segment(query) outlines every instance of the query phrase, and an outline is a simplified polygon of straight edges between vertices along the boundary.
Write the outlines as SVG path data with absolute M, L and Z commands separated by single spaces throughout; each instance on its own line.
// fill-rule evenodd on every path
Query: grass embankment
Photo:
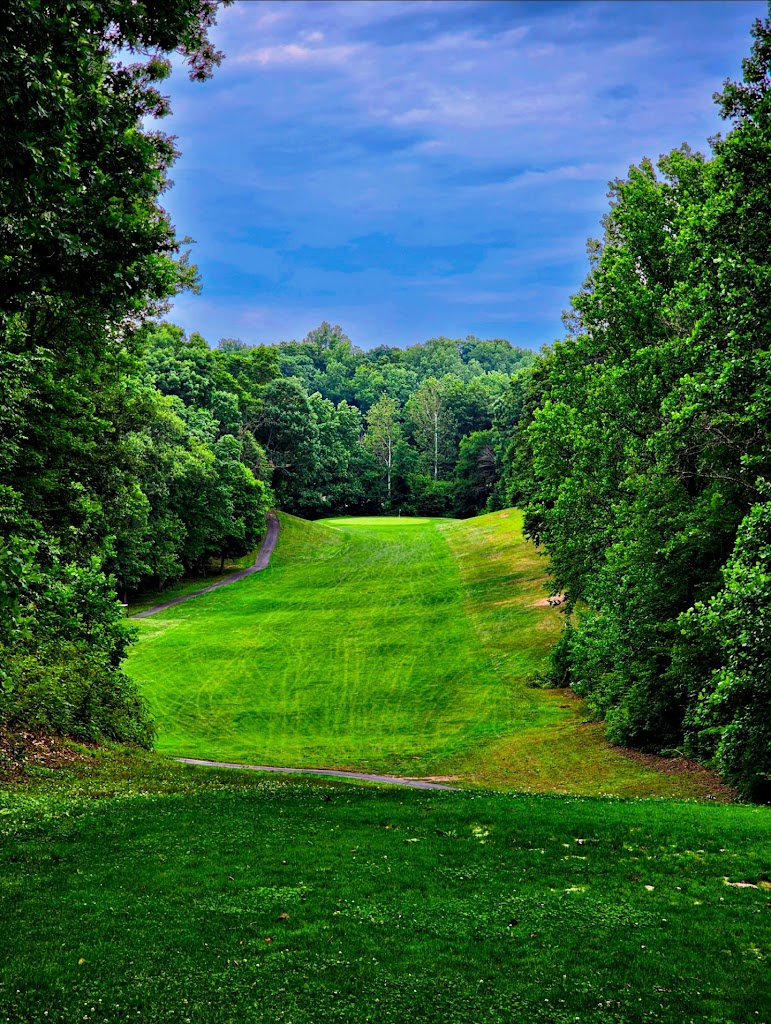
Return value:
M 338 519 L 314 524 L 282 515 L 282 533 L 267 571 L 144 620 L 128 669 L 148 698 L 159 729 L 158 750 L 179 755 L 292 766 L 322 766 L 419 775 L 457 775 L 463 783 L 521 790 L 673 796 L 703 796 L 714 782 L 707 774 L 665 775 L 626 758 L 603 743 L 600 727 L 583 723 L 580 704 L 564 692 L 527 689 L 525 680 L 540 664 L 560 629 L 560 613 L 546 604 L 544 561 L 522 537 L 520 515 L 509 511 L 462 522 L 424 519 Z
M 253 565 L 259 549 L 255 549 L 242 557 L 227 559 L 221 572 L 219 560 L 211 560 L 209 573 L 205 574 L 188 574 L 182 582 L 175 583 L 160 592 L 156 590 L 146 590 L 129 595 L 128 614 L 133 615 L 151 608 L 163 602 L 182 597 L 226 579 L 234 573 Z
M 597 1022 L 601 1024 L 770 1024 L 771 917 L 769 812 L 767 808 L 529 795 L 423 792 L 185 768 L 154 757 L 100 756 L 91 765 L 54 776 L 39 771 L 37 780 L 4 793 L 0 830 L 0 892 L 2 896 L 0 1019 L 14 1024 L 130 1021 L 202 1024 L 362 1022 Z

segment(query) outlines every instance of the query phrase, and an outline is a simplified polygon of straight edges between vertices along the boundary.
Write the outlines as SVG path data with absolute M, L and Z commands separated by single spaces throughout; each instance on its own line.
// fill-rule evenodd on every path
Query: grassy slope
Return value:
M 603 741 L 603 725 L 587 721 L 585 705 L 569 691 L 526 688 L 524 683 L 561 631 L 561 613 L 545 605 L 544 560 L 521 536 L 521 513 L 507 510 L 442 527 L 457 559 L 464 588 L 464 606 L 496 670 L 507 687 L 510 728 L 490 743 L 472 750 L 454 765 L 463 777 L 485 785 L 526 791 L 628 796 L 701 797 L 720 790 L 710 772 L 695 770 L 675 777 L 637 763 Z
M 183 582 L 173 584 L 161 592 L 153 589 L 131 594 L 129 598 L 128 614 L 133 615 L 153 607 L 159 603 L 181 597 L 225 579 L 237 571 L 250 567 L 254 564 L 259 549 L 255 549 L 243 556 L 226 560 L 223 572 L 219 572 L 219 560 L 212 560 L 212 570 L 207 575 L 189 574 Z
M 309 1024 L 523 1022 L 622 1024 L 770 1024 L 771 1010 L 768 983 L 771 948 L 769 809 L 662 801 L 634 802 L 568 797 L 420 792 L 182 768 L 152 757 L 100 757 L 80 778 L 40 776 L 36 783 L 0 794 L 0 959 L 0 1020 L 15 1024 L 137 1021 L 188 1024 Z
M 183 1024 L 402 1024 L 539 1023 L 546 1024 L 771 1024 L 768 977 L 771 960 L 771 834 L 768 808 L 528 794 L 420 792 L 347 783 L 188 768 L 155 756 L 101 751 L 63 770 L 31 769 L 25 784 L 0 787 L 0 1022 L 11 1024 L 136 1021 Z M 164 655 L 185 695 L 166 695 L 170 710 L 197 693 L 202 712 L 187 722 L 197 743 L 229 690 L 200 686 L 185 646 L 203 631 L 217 672 L 230 671 L 230 644 L 259 640 L 263 659 L 270 659 L 270 631 L 290 632 L 293 653 L 320 674 L 350 640 L 395 643 L 399 636 L 369 629 L 365 600 L 342 623 L 341 602 L 366 593 L 380 616 L 399 618 L 412 586 L 423 629 L 407 635 L 425 658 L 408 672 L 420 700 L 395 702 L 388 713 L 397 728 L 419 721 L 420 701 L 437 699 L 429 677 L 440 672 L 462 708 L 464 686 L 482 692 L 486 718 L 476 722 L 475 745 L 453 747 L 454 709 L 439 706 L 446 759 L 480 781 L 544 788 L 623 785 L 624 771 L 640 790 L 658 791 L 645 772 L 606 748 L 563 694 L 526 689 L 521 682 L 541 656 L 555 627 L 555 612 L 541 607 L 540 565 L 530 550 L 510 546 L 511 519 L 499 515 L 464 524 L 416 524 L 404 581 L 386 573 L 398 530 L 377 523 L 378 560 L 361 527 L 329 529 L 287 520 L 282 546 L 260 589 L 237 584 L 184 606 L 189 616 L 146 621 L 144 653 L 181 635 Z M 342 719 L 321 685 L 311 690 L 328 749 L 369 729 L 350 703 Z M 364 707 L 367 684 L 382 705 L 382 683 L 362 656 L 345 669 Z M 435 630 L 449 613 L 467 654 L 437 648 Z M 391 647 L 383 656 L 394 693 L 400 685 Z M 272 695 L 288 723 L 286 679 Z M 252 699 L 246 671 L 239 706 Z M 432 731 L 423 724 L 419 735 L 430 744 Z
M 141 622 L 141 641 L 128 667 L 145 688 L 160 726 L 158 749 L 170 752 L 283 764 L 364 767 L 427 771 L 436 758 L 473 745 L 502 729 L 506 714 L 504 692 L 463 610 L 458 570 L 451 553 L 432 521 L 364 521 L 313 524 L 282 516 L 282 534 L 270 568 L 264 573 Z
M 667 776 L 644 768 L 605 746 L 596 726 L 581 725 L 581 708 L 563 693 L 526 689 L 524 680 L 539 664 L 560 627 L 559 612 L 544 605 L 543 561 L 522 539 L 517 513 L 497 513 L 470 521 L 361 519 L 312 523 L 282 516 L 282 535 L 268 571 L 145 620 L 129 669 L 148 695 L 159 726 L 160 751 L 209 758 L 291 765 L 351 767 L 416 774 L 458 774 L 467 782 L 506 788 L 564 792 L 686 796 L 704 793 L 705 780 L 697 776 Z

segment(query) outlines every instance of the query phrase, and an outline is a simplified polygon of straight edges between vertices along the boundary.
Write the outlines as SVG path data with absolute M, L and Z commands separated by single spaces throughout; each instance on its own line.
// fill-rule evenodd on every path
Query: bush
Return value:
M 111 580 L 103 573 L 96 558 L 84 566 L 64 563 L 43 544 L 5 545 L 5 559 L 0 558 L 0 597 L 6 610 L 0 637 L 0 725 L 11 729 L 46 732 L 88 741 L 107 739 L 150 748 L 154 730 L 145 705 L 134 683 L 119 668 L 135 630 L 126 623 Z
M 771 602 L 771 504 L 759 504 L 754 506 L 741 525 L 732 554 L 723 570 L 724 588 L 708 603 L 699 605 L 685 617 L 684 626 L 702 633 L 707 641 L 718 646 L 721 663 L 705 680 L 690 721 L 692 745 L 713 750 L 715 764 L 727 782 L 736 786 L 745 797 L 771 803 L 771 674 L 767 663 L 771 646 L 771 624 L 768 613 Z
M 24 730 L 66 736 L 81 741 L 111 740 L 151 749 L 154 731 L 146 706 L 135 685 L 124 673 L 110 665 L 108 659 L 79 642 L 19 653 L 0 652 L 5 661 L 6 677 L 0 699 L 0 718 L 5 726 L 14 731 Z

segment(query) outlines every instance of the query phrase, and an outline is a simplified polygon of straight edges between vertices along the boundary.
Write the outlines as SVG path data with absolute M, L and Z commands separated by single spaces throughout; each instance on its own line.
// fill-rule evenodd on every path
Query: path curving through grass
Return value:
M 247 764 L 179 757 L 175 761 L 194 766 L 280 774 L 295 774 L 325 777 L 333 777 L 420 789 L 437 790 L 457 790 L 457 787 L 426 779 L 414 779 L 388 775 L 329 769 L 283 767 Z
M 206 587 L 192 591 L 176 598 L 162 602 L 150 608 L 129 616 L 134 619 L 141 619 L 169 609 L 192 599 L 243 579 L 267 568 L 279 535 L 279 524 L 277 516 L 273 513 L 269 513 L 267 517 L 267 531 L 256 557 L 255 563 L 251 566 L 232 573 L 226 577 Z

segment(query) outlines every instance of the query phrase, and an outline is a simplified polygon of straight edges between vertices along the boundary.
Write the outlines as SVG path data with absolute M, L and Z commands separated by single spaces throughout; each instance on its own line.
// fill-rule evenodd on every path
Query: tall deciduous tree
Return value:
M 414 428 L 415 438 L 434 480 L 439 479 L 440 471 L 448 465 L 452 455 L 456 421 L 451 411 L 446 390 L 442 383 L 434 377 L 430 377 L 421 384 L 408 403 L 406 409 Z
M 149 737 L 146 729 L 126 724 L 141 713 L 140 703 L 116 668 L 111 633 L 120 612 L 102 575 L 104 601 L 86 606 L 128 506 L 143 516 L 131 474 L 135 453 L 127 439 L 142 426 L 147 399 L 136 381 L 135 327 L 177 290 L 196 282 L 160 200 L 175 153 L 172 139 L 153 128 L 153 120 L 166 114 L 169 106 L 157 87 L 169 73 L 171 53 L 182 52 L 194 78 L 207 78 L 220 57 L 207 38 L 218 7 L 214 0 L 171 0 L 167 3 L 136 3 L 132 0 L 58 0 L 48 3 L 7 0 L 0 18 L 0 119 L 4 130 L 0 159 L 0 393 L 9 405 L 0 415 L 5 457 L 0 464 L 0 518 L 6 526 L 0 548 L 32 555 L 37 567 L 25 574 L 6 574 L 2 589 L 19 588 L 14 605 L 26 610 L 27 624 L 0 653 L 16 701 L 58 679 L 69 692 L 52 727 L 68 728 L 66 709 L 75 706 L 79 678 L 84 684 L 82 708 L 90 708 L 103 733 L 110 714 L 127 738 Z M 88 639 L 64 640 L 86 616 L 95 623 Z M 66 580 L 67 601 L 54 599 Z M 111 628 L 97 629 L 99 618 Z
M 714 755 L 728 778 L 749 793 L 760 792 L 771 773 L 766 694 L 757 671 L 769 641 L 760 623 L 740 623 L 755 601 L 762 608 L 768 586 L 762 562 L 768 539 L 767 505 L 771 475 L 771 198 L 771 20 L 754 24 L 752 54 L 744 63 L 744 82 L 727 84 L 717 99 L 733 126 L 707 160 L 684 147 L 653 163 L 644 161 L 611 186 L 611 204 L 601 240 L 590 244 L 591 271 L 569 317 L 570 336 L 547 356 L 533 374 L 517 436 L 519 452 L 514 487 L 526 502 L 528 527 L 550 552 L 555 589 L 567 591 L 569 610 L 579 599 L 587 610 L 570 624 L 557 651 L 559 671 L 606 721 L 610 739 L 654 749 L 681 747 L 701 755 Z
M 365 436 L 365 444 L 382 466 L 386 484 L 386 507 L 391 507 L 393 477 L 398 447 L 403 434 L 398 402 L 387 395 L 383 395 L 372 407 L 367 414 L 367 430 Z

